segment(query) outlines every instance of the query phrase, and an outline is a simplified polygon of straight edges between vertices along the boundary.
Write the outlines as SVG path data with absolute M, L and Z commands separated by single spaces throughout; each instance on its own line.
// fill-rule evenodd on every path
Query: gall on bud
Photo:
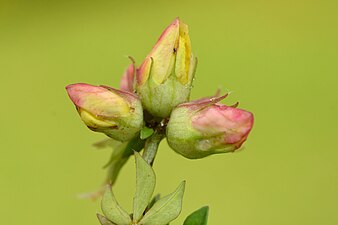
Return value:
M 115 89 L 105 86 L 97 86 L 81 83 L 67 85 L 66 89 L 70 98 L 75 105 L 82 120 L 86 125 L 90 129 L 97 132 L 101 132 L 114 139 L 123 142 L 132 139 L 141 129 L 143 125 L 143 111 L 141 103 L 137 96 L 129 92 Z
M 190 38 L 188 32 L 188 26 L 182 22 L 177 18 L 168 26 L 144 61 L 136 72 L 136 90 L 141 99 L 144 109 L 154 116 L 162 118 L 166 118 L 170 116 L 172 109 L 179 104 L 189 100 L 192 83 L 197 63 L 197 59 L 192 56 Z
M 170 119 L 167 126 L 167 140 L 170 147 L 178 153 L 187 158 L 194 159 L 202 158 L 212 154 L 231 152 L 241 147 L 247 138 L 252 128 L 254 119 L 252 113 L 244 110 L 235 108 L 235 106 L 228 106 L 217 103 L 226 97 L 226 96 L 211 98 L 205 98 L 191 102 L 180 104 L 172 111 Z

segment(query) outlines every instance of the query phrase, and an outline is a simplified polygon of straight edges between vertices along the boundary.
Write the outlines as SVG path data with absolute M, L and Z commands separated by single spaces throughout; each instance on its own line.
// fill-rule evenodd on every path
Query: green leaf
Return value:
M 102 225 L 115 225 L 117 224 L 113 223 L 110 221 L 105 217 L 103 215 L 97 214 L 97 217 L 101 224 Z
M 207 225 L 208 216 L 209 208 L 208 206 L 205 206 L 195 211 L 186 218 L 183 225 Z
M 142 217 L 143 213 L 147 207 L 148 204 L 151 199 L 155 187 L 156 179 L 155 174 L 152 168 L 142 157 L 138 152 L 135 152 L 136 170 L 136 192 L 134 198 L 133 215 L 133 219 L 134 221 L 138 221 Z
M 142 150 L 145 144 L 145 140 L 141 140 L 138 134 L 136 137 L 129 141 L 121 144 L 118 146 L 116 146 L 112 153 L 110 160 L 106 165 L 105 168 L 107 167 L 108 169 L 108 176 L 107 180 L 112 184 L 114 184 L 118 176 L 120 171 L 125 164 L 128 160 L 131 155 L 133 155 L 134 151 L 138 152 Z
M 160 198 L 160 194 L 156 194 L 158 195 L 155 195 L 149 203 L 147 207 L 147 212 Z
M 142 225 L 165 225 L 177 218 L 181 211 L 182 207 L 182 202 L 185 186 L 185 181 L 183 181 L 174 192 L 164 197 L 155 203 L 152 208 L 148 211 L 142 219 L 139 224 Z
M 97 148 L 98 149 L 103 149 L 109 147 L 114 148 L 121 144 L 122 143 L 118 141 L 111 138 L 106 138 L 106 139 L 93 143 L 93 146 Z
M 128 160 L 129 156 L 133 155 L 134 151 L 138 152 L 142 150 L 145 144 L 145 140 L 141 140 L 139 136 L 140 135 L 136 135 L 132 140 L 123 143 L 119 142 L 119 144 L 109 145 L 109 143 L 113 143 L 114 142 L 113 138 L 112 141 L 108 140 L 104 142 L 101 147 L 112 147 L 113 149 L 110 159 L 106 164 L 104 168 L 110 167 L 109 166 L 122 158 L 127 158 Z
M 151 136 L 154 132 L 155 131 L 151 128 L 145 126 L 145 128 L 144 126 L 140 133 L 140 138 L 143 140 Z
M 120 207 L 115 198 L 110 185 L 107 185 L 107 188 L 104 194 L 102 199 L 101 206 L 103 212 L 106 218 L 114 223 L 121 225 L 128 225 L 131 223 L 131 219 L 128 213 Z
M 138 152 L 142 150 L 144 148 L 145 144 L 145 140 L 140 139 L 140 135 L 136 135 L 131 141 L 129 141 L 124 151 L 123 156 L 123 157 L 127 157 L 133 155 L 135 150 L 137 152 Z

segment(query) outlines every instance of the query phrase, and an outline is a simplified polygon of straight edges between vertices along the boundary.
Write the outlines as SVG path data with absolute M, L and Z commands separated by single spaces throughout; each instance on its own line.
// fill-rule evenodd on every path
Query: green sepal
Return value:
M 207 225 L 208 219 L 209 206 L 205 206 L 195 211 L 188 216 L 185 220 L 183 225 Z

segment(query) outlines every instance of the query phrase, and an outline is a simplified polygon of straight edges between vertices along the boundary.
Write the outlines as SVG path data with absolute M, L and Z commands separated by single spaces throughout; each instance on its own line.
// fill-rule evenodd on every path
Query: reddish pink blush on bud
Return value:
M 156 51 L 160 44 L 161 45 L 162 45 L 165 38 L 172 33 L 178 33 L 176 34 L 177 36 L 179 31 L 178 31 L 180 23 L 180 22 L 179 18 L 176 18 L 163 32 L 159 38 L 157 42 L 153 48 L 149 55 L 151 55 Z M 170 46 L 176 43 L 172 43 L 168 42 L 169 43 L 165 43 L 168 47 L 168 45 Z
M 94 95 L 104 91 L 96 86 L 91 85 L 83 83 L 77 83 L 75 84 L 71 84 L 67 86 L 66 85 L 66 89 L 70 98 L 75 105 L 77 106 L 81 106 L 83 102 L 85 96 L 89 94 Z
M 120 89 L 125 91 L 134 92 L 134 80 L 135 68 L 134 64 L 130 64 L 127 69 L 123 75 L 120 82 Z
M 115 114 L 119 115 L 128 111 L 128 103 L 124 100 L 118 94 L 114 93 L 115 89 L 109 90 L 107 87 L 88 85 L 90 84 L 77 83 L 79 84 L 73 84 L 66 87 L 69 96 L 75 105 L 90 112 L 95 115 L 105 116 L 106 117 L 110 117 Z M 116 90 L 116 92 L 122 92 L 117 90 Z
M 253 116 L 250 112 L 243 110 L 226 106 L 224 105 L 217 104 L 206 108 L 200 111 L 193 116 L 192 121 L 192 126 L 197 130 L 204 133 L 213 134 L 217 134 L 224 133 L 224 139 L 225 143 L 232 144 L 240 142 L 247 137 L 253 125 Z

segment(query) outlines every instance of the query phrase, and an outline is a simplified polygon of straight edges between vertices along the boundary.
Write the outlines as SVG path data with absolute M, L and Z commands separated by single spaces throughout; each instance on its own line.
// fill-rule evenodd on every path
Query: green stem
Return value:
M 152 165 L 156 156 L 157 150 L 159 145 L 161 141 L 165 136 L 165 134 L 159 130 L 155 130 L 155 131 L 152 136 L 147 139 L 145 145 L 143 155 L 143 157 L 148 164 Z

